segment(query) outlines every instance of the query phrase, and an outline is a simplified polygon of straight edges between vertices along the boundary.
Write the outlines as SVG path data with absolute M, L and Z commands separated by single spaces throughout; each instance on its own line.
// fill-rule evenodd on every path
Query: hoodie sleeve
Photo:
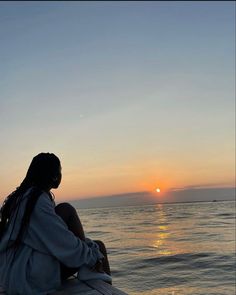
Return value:
M 27 235 L 24 242 L 36 250 L 53 256 L 68 267 L 79 267 L 82 265 L 92 266 L 96 264 L 97 260 L 103 258 L 98 246 L 96 243 L 90 240 L 83 241 L 76 237 L 67 227 L 67 226 L 60 216 L 55 213 L 54 205 L 45 192 L 39 198 L 31 217 Z

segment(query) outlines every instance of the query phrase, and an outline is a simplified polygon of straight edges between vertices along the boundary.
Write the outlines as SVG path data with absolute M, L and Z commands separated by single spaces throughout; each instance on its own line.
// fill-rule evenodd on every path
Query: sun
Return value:
M 160 188 L 156 188 L 156 192 L 159 193 L 161 192 Z

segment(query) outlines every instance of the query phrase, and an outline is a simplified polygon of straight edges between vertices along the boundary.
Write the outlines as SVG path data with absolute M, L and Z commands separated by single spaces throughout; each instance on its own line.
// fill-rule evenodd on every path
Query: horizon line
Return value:
M 197 203 L 201 203 L 224 202 L 236 202 L 236 201 L 235 197 L 234 199 L 229 199 L 223 200 L 225 199 L 217 200 L 207 200 L 189 201 L 185 201 L 167 202 L 159 202 L 147 204 L 133 205 L 127 205 L 119 206 L 121 205 L 115 206 L 104 206 L 104 207 L 80 208 L 80 210 L 89 210 L 98 209 L 115 208 L 132 207 L 143 207 L 157 205 L 161 205 L 178 204 L 182 204 Z M 83 199 L 78 199 L 80 200 L 70 200 L 73 201 L 79 201 Z
M 145 190 L 147 191 L 136 191 L 130 192 L 116 193 L 103 195 L 91 196 L 80 198 L 76 197 L 69 200 L 72 201 L 85 200 L 102 198 L 121 197 L 125 197 L 131 195 L 138 194 L 142 194 L 144 193 L 149 194 L 153 194 L 155 193 L 154 189 L 153 191 L 149 191 Z M 235 189 L 236 191 L 236 185 L 234 186 L 223 186 L 211 187 L 207 186 L 205 187 L 201 186 L 197 186 L 178 188 L 170 189 L 165 192 L 165 194 L 169 192 L 188 191 L 195 190 L 199 190 L 203 189 L 207 190 L 214 189 Z

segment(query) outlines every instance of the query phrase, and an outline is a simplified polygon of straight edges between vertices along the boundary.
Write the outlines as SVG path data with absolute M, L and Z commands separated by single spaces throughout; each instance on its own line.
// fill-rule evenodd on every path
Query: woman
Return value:
M 60 184 L 62 175 L 60 161 L 54 154 L 46 153 L 41 153 L 33 158 L 25 178 L 19 187 L 11 194 L 6 199 L 1 209 L 0 232 L 0 285 L 4 287 L 9 295 L 20 294 L 29 295 L 46 294 L 55 291 L 61 284 L 64 280 L 81 269 L 88 268 L 98 272 L 105 272 L 110 275 L 110 270 L 105 247 L 103 243 L 99 241 L 94 242 L 86 238 L 78 216 L 75 209 L 69 203 L 62 203 L 56 206 L 54 202 L 52 193 L 49 191 L 53 188 L 56 189 Z

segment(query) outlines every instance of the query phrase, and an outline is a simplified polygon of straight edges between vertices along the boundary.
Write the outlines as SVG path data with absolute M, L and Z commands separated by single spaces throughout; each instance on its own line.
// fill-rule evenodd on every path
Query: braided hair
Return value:
M 7 197 L 4 202 L 0 210 L 0 241 L 4 234 L 7 229 L 10 222 L 13 222 L 13 226 L 11 234 L 8 242 L 10 242 L 11 235 L 14 229 L 16 219 L 22 200 L 23 196 L 29 188 L 32 188 L 29 193 L 28 199 L 25 208 L 20 227 L 16 238 L 10 246 L 11 247 L 18 248 L 23 238 L 29 224 L 31 215 L 39 197 L 42 193 L 44 191 L 48 192 L 49 197 L 53 202 L 53 195 L 49 192 L 50 188 L 54 187 L 58 187 L 61 178 L 60 165 L 60 161 L 58 157 L 51 153 L 41 153 L 34 157 L 28 169 L 26 176 L 20 186 Z

